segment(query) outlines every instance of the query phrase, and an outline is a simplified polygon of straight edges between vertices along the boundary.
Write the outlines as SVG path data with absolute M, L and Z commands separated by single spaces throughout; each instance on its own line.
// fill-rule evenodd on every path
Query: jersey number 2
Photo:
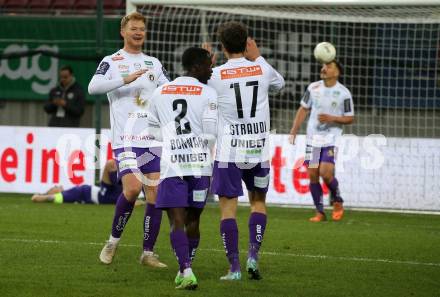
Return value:
M 183 125 L 183 129 L 181 122 L 184 118 L 187 112 L 187 103 L 185 99 L 177 99 L 173 101 L 173 111 L 175 111 L 179 108 L 179 104 L 181 110 L 179 114 L 175 117 L 175 121 L 176 131 L 177 135 L 186 134 L 187 134 L 191 133 L 191 129 L 190 124 L 187 120 Z
M 241 94 L 240 88 L 240 84 L 238 83 L 231 83 L 230 88 L 233 88 L 235 93 L 237 109 L 238 118 L 243 118 L 243 110 Z M 246 83 L 246 87 L 251 86 L 253 86 L 253 93 L 251 111 L 250 117 L 252 118 L 255 117 L 257 103 L 258 91 L 258 81 L 249 81 L 247 82 Z

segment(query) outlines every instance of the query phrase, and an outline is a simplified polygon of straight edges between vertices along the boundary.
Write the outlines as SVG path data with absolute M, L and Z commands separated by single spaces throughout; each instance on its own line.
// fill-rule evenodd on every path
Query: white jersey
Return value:
M 267 63 L 263 57 L 258 57 L 254 63 L 244 58 L 229 59 L 225 64 L 213 69 L 212 77 L 207 83 L 218 92 L 218 103 L 219 115 L 217 148 L 215 160 L 223 162 L 245 162 L 256 163 L 269 160 L 269 139 L 270 123 L 269 100 L 268 95 L 269 91 L 278 91 L 284 87 L 285 83 L 283 77 Z
M 179 77 L 179 78 L 156 89 L 153 94 L 151 103 L 149 107 L 149 115 L 148 122 L 150 126 L 156 127 L 160 127 L 163 141 L 160 172 L 162 178 L 177 176 L 211 176 L 212 172 L 212 157 L 205 133 L 216 133 L 217 113 L 217 94 L 215 90 L 208 86 L 191 77 Z M 214 122 L 213 131 L 206 131 L 206 127 Z
M 89 93 L 94 94 L 106 93 L 110 104 L 110 115 L 112 139 L 111 141 L 113 148 L 131 147 L 152 147 L 161 145 L 150 134 L 147 128 L 147 107 L 152 93 L 158 86 L 168 82 L 167 73 L 158 59 L 149 56 L 142 53 L 136 54 L 131 54 L 121 49 L 113 55 L 108 56 L 103 59 L 89 85 Z M 124 85 L 123 78 L 140 69 L 147 69 L 148 71 L 130 84 Z
M 327 114 L 337 116 L 354 116 L 353 98 L 350 92 L 345 86 L 338 82 L 332 87 L 326 87 L 323 80 L 312 83 L 309 85 L 300 103 L 305 109 L 311 109 L 311 111 L 307 126 L 307 144 L 319 147 L 331 146 L 335 145 L 336 138 L 342 134 L 342 125 L 335 123 L 321 123 L 318 119 L 319 114 Z

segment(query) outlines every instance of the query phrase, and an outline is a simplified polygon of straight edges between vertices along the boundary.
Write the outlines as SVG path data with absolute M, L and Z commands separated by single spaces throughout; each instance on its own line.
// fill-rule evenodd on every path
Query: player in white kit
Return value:
M 143 187 L 148 201 L 144 218 L 144 231 L 143 252 L 141 258 L 141 263 L 155 267 L 167 267 L 159 261 L 153 250 L 160 228 L 162 212 L 155 208 L 160 167 L 161 143 L 155 140 L 148 129 L 147 120 L 147 108 L 151 95 L 157 86 L 168 82 L 167 73 L 158 59 L 142 53 L 142 47 L 145 41 L 146 19 L 142 14 L 135 12 L 124 17 L 121 22 L 121 34 L 124 39 L 124 47 L 115 53 L 103 59 L 91 81 L 88 88 L 90 94 L 101 94 L 106 93 L 110 104 L 110 116 L 111 122 L 112 144 L 118 168 L 118 178 L 122 180 L 123 190 L 117 201 L 110 237 L 100 254 L 100 261 L 106 264 L 111 263 L 124 228 L 132 212 L 136 199 Z
M 224 64 L 213 69 L 213 73 L 208 85 L 212 86 L 218 93 L 218 105 L 219 115 L 217 147 L 213 171 L 212 192 L 219 196 L 221 215 L 220 231 L 227 257 L 230 265 L 228 273 L 219 279 L 224 280 L 241 280 L 238 243 L 238 231 L 236 219 L 238 196 L 243 196 L 242 179 L 245 183 L 248 191 L 251 210 L 248 224 L 249 230 L 249 240 L 247 270 L 251 279 L 261 279 L 258 267 L 258 253 L 262 242 L 267 221 L 265 199 L 268 188 L 270 167 L 269 158 L 269 144 L 270 118 L 268 92 L 281 90 L 285 84 L 283 77 L 261 56 L 255 41 L 249 38 L 246 26 L 237 22 L 228 22 L 221 25 L 218 30 L 218 36 L 228 61 Z
M 179 264 L 179 271 L 175 279 L 176 289 L 194 289 L 199 285 L 191 267 L 200 239 L 199 223 L 201 214 L 206 202 L 212 171 L 210 148 L 213 144 L 217 130 L 217 92 L 206 84 L 212 73 L 211 57 L 209 52 L 201 48 L 193 48 L 186 49 L 182 57 L 182 64 L 186 74 L 169 83 L 163 85 L 154 92 L 149 109 L 150 116 L 148 122 L 153 127 L 160 128 L 163 140 L 163 148 L 161 160 L 161 181 L 159 185 L 156 207 L 166 210 L 170 221 L 170 240 Z
M 297 111 L 290 134 L 290 142 L 294 144 L 296 136 L 301 125 L 310 111 L 310 115 L 307 126 L 307 134 L 305 164 L 307 165 L 310 182 L 310 189 L 316 209 L 316 215 L 309 220 L 313 222 L 319 222 L 327 220 L 324 210 L 322 189 L 318 179 L 322 177 L 325 183 L 330 190 L 333 201 L 333 208 L 332 219 L 338 221 L 342 219 L 344 211 L 343 206 L 343 200 L 340 195 L 338 182 L 334 175 L 335 169 L 335 144 L 336 138 L 342 135 L 342 125 L 351 124 L 354 120 L 354 111 L 352 95 L 348 89 L 338 81 L 343 69 L 341 64 L 335 60 L 322 66 L 320 75 L 322 80 L 313 83 L 309 85 L 301 101 L 301 105 Z

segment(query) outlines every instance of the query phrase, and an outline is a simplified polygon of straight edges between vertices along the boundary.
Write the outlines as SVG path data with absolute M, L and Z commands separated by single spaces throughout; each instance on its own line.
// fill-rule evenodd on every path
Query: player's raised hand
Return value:
M 322 123 L 330 123 L 334 122 L 334 116 L 327 114 L 319 114 L 318 116 L 318 120 Z
M 147 70 L 148 69 L 141 69 L 127 76 L 123 79 L 125 84 L 128 84 L 134 81 L 144 74 Z
M 211 61 L 212 65 L 215 65 L 216 59 L 217 57 L 216 52 L 215 54 L 212 48 L 212 46 L 209 42 L 205 42 L 203 43 L 202 44 L 202 48 L 208 51 L 211 55 Z
M 255 40 L 250 37 L 248 37 L 247 41 L 247 45 L 246 50 L 244 54 L 246 58 L 247 59 L 251 61 L 255 61 L 257 58 L 261 56 L 260 51 L 255 41 Z

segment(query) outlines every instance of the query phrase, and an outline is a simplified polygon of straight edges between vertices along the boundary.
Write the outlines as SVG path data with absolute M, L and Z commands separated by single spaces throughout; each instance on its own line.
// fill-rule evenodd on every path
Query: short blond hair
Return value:
M 123 29 L 127 24 L 130 20 L 137 20 L 142 21 L 146 26 L 147 21 L 146 17 L 141 14 L 142 13 L 137 12 L 133 12 L 123 17 L 121 21 L 121 29 Z

